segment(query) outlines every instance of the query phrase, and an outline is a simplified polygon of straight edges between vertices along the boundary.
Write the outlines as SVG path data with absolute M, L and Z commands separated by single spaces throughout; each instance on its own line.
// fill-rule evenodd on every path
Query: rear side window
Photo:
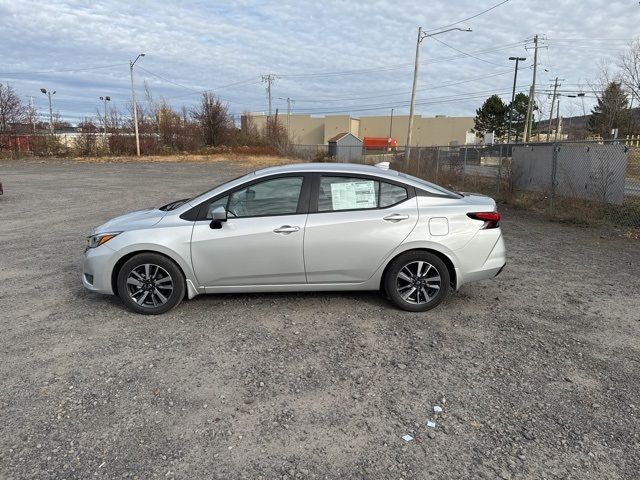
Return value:
M 394 205 L 403 201 L 407 199 L 408 195 L 407 190 L 403 187 L 383 182 L 382 181 L 380 189 L 380 207 L 382 208 Z
M 318 212 L 353 210 L 363 210 L 389 207 L 408 199 L 407 188 L 371 179 L 354 177 L 343 177 L 321 176 L 318 203 Z
M 374 209 L 378 207 L 379 182 L 374 180 L 362 178 L 350 177 L 336 177 L 325 176 L 321 177 L 318 202 L 318 211 L 334 211 L 364 209 Z

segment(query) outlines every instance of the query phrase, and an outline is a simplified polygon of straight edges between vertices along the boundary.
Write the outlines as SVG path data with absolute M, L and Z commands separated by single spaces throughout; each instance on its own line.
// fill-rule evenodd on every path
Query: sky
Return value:
M 532 78 L 533 36 L 539 34 L 538 100 L 543 112 L 549 103 L 547 92 L 555 76 L 562 79 L 560 90 L 568 95 L 585 89 L 597 74 L 600 61 L 615 69 L 617 58 L 634 37 L 640 35 L 640 4 L 635 0 L 483 0 L 273 1 L 244 0 L 164 2 L 105 0 L 99 2 L 0 0 L 0 83 L 10 83 L 27 103 L 31 98 L 41 114 L 48 113 L 47 99 L 39 89 L 55 90 L 54 110 L 73 124 L 103 108 L 99 96 L 109 95 L 113 106 L 127 115 L 130 102 L 129 60 L 144 52 L 134 67 L 137 98 L 143 103 L 145 81 L 156 100 L 164 98 L 176 108 L 194 106 L 203 90 L 211 90 L 228 104 L 230 113 L 238 115 L 245 111 L 266 112 L 269 107 L 262 75 L 275 75 L 272 86 L 273 112 L 287 113 L 287 96 L 293 100 L 292 113 L 370 115 L 407 114 L 411 92 L 418 25 L 430 32 L 502 4 L 482 15 L 454 25 L 473 32 L 452 31 L 422 40 L 415 112 L 422 115 L 474 116 L 476 110 L 493 92 L 510 101 L 514 69 L 510 56 L 527 57 L 520 65 L 516 91 L 528 92 Z M 561 98 L 563 116 L 583 114 L 581 99 Z M 594 100 L 588 97 L 584 99 L 587 113 Z

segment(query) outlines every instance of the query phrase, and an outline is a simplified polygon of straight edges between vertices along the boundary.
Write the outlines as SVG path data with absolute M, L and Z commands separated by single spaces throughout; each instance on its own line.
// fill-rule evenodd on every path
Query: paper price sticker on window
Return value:
M 375 188 L 375 181 L 358 181 L 356 182 L 332 183 L 331 188 L 332 206 L 333 210 L 342 210 L 357 209 L 376 208 L 377 204 Z

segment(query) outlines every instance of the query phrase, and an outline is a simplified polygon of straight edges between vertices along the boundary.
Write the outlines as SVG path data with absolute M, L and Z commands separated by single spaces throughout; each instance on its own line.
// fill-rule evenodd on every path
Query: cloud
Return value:
M 111 95 L 113 104 L 125 112 L 130 98 L 128 61 L 141 52 L 147 53 L 135 73 L 139 99 L 142 95 L 142 84 L 146 80 L 156 96 L 163 96 L 176 106 L 193 104 L 198 98 L 197 90 L 212 89 L 227 102 L 232 112 L 267 110 L 262 74 L 271 73 L 278 75 L 273 88 L 275 108 L 286 109 L 286 97 L 294 98 L 296 112 L 379 114 L 395 108 L 397 113 L 407 113 L 411 87 L 417 25 L 430 29 L 465 18 L 498 2 L 494 1 L 337 1 L 312 2 L 287 0 L 269 2 L 253 0 L 214 3 L 206 1 L 164 2 L 111 0 L 92 5 L 81 1 L 55 1 L 45 2 L 0 0 L 0 44 L 4 45 L 0 81 L 11 82 L 23 96 L 33 95 L 43 112 L 47 101 L 38 89 L 43 86 L 57 91 L 54 107 L 72 122 L 97 111 L 100 95 Z M 513 0 L 468 23 L 473 33 L 453 32 L 436 37 L 448 45 L 427 38 L 422 44 L 417 114 L 471 115 L 486 96 L 495 91 L 509 99 L 514 65 L 506 59 L 514 55 L 529 57 L 519 75 L 518 90 L 527 92 L 531 79 L 532 50 L 524 50 L 536 32 L 546 38 L 540 51 L 539 84 L 542 90 L 554 76 L 562 77 L 567 88 L 576 88 L 597 74 L 597 59 L 605 57 L 613 64 L 617 55 L 636 33 L 637 3 L 619 0 L 603 4 L 599 0 L 549 1 Z M 72 72 L 37 73 L 109 65 L 105 68 Z M 468 57 L 458 51 L 477 52 Z M 247 81 L 224 89 L 219 87 Z

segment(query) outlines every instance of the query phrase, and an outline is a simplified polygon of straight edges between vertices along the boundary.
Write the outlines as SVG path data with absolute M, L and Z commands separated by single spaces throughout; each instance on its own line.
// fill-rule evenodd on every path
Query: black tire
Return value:
M 140 253 L 126 261 L 118 273 L 117 281 L 118 295 L 126 307 L 137 313 L 149 315 L 155 315 L 165 313 L 178 305 L 184 297 L 186 286 L 184 277 L 180 269 L 174 261 L 160 254 L 154 253 Z
M 450 277 L 449 271 L 444 263 L 437 255 L 423 251 L 412 251 L 401 254 L 393 260 L 387 269 L 384 280 L 385 291 L 393 303 L 403 310 L 415 312 L 422 312 L 432 309 L 441 303 L 446 297 L 449 289 Z M 423 270 L 418 273 L 418 266 Z

